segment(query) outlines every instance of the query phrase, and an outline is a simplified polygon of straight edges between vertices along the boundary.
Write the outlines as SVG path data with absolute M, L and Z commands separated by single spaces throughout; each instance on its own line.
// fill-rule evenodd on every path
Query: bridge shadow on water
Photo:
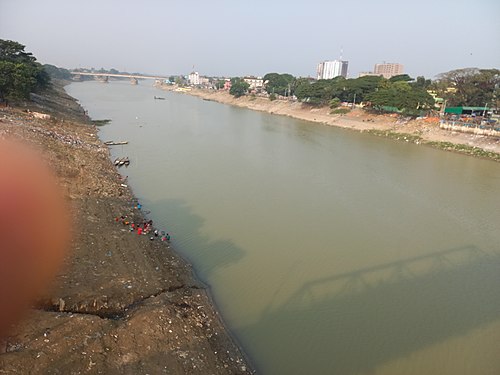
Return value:
M 287 300 L 278 306 L 269 306 L 255 324 L 237 330 L 237 334 L 253 336 L 255 341 L 266 340 L 268 361 L 282 361 L 286 369 L 276 367 L 271 373 L 304 374 L 350 374 L 369 373 L 381 365 L 452 337 L 462 336 L 473 329 L 483 326 L 500 318 L 500 254 L 486 254 L 473 246 L 468 246 L 429 254 L 424 256 L 389 263 L 319 279 L 306 283 Z M 276 333 L 272 335 L 260 334 L 267 331 Z
M 392 262 L 316 279 L 304 284 L 282 303 L 276 304 L 270 303 L 254 324 L 232 329 L 243 344 L 251 341 L 257 349 L 247 348 L 257 368 L 273 374 L 333 374 L 350 375 L 370 373 L 383 364 L 405 357 L 415 352 L 454 337 L 464 336 L 469 332 L 500 319 L 500 254 L 486 253 L 473 246 L 465 246 Z M 202 231 L 204 219 L 198 215 L 182 200 L 169 199 L 151 202 L 145 199 L 141 202 L 147 210 L 152 210 L 156 222 L 163 225 L 173 233 L 174 245 L 183 255 L 194 263 L 198 274 L 204 281 L 218 269 L 237 263 L 245 257 L 245 251 L 228 240 L 211 238 Z M 282 292 L 277 290 L 277 300 Z M 500 364 L 492 364 L 500 370 Z M 458 358 L 448 358 L 452 362 Z M 176 238 L 177 233 L 182 240 Z

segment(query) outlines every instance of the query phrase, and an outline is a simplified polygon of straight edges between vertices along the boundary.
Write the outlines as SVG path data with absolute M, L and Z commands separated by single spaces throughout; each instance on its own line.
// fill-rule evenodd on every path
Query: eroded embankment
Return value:
M 148 236 L 139 236 L 115 218 L 125 216 L 132 222 L 142 222 L 142 213 L 134 206 L 134 198 L 110 161 L 108 149 L 98 140 L 96 128 L 83 118 L 83 112 L 72 99 L 66 96 L 60 91 L 51 93 L 49 98 L 39 100 L 39 105 L 31 108 L 52 114 L 50 119 L 38 119 L 21 109 L 0 108 L 0 137 L 20 139 L 41 149 L 48 162 L 53 168 L 72 205 L 75 227 L 72 251 L 52 288 L 7 339 L 6 353 L 0 355 L 0 372 L 16 374 L 86 373 L 99 374 L 246 374 L 251 372 L 241 352 L 229 335 L 211 301 L 207 290 L 194 278 L 191 267 L 164 242 L 150 240 Z M 69 110 L 60 112 L 65 106 Z

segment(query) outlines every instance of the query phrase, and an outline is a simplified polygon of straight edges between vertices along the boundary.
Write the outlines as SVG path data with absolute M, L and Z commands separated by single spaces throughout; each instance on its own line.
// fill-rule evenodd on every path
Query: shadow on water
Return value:
M 202 233 L 202 228 L 205 220 L 201 217 L 193 213 L 187 203 L 181 200 L 173 199 L 162 200 L 153 202 L 143 198 L 141 201 L 146 209 L 151 210 L 156 225 L 159 229 L 166 228 L 173 236 L 173 245 L 182 255 L 195 265 L 196 274 L 206 283 L 209 276 L 218 268 L 222 268 L 238 262 L 245 256 L 245 251 L 234 245 L 231 241 L 222 239 L 214 240 L 210 239 L 209 236 Z M 179 238 L 176 234 L 180 234 Z
M 274 373 L 358 374 L 369 373 L 382 364 L 408 355 L 415 351 L 455 336 L 463 335 L 471 330 L 485 325 L 500 318 L 500 255 L 487 254 L 472 246 L 432 253 L 428 255 L 380 265 L 315 280 L 305 284 L 283 304 L 266 309 L 256 323 L 238 330 L 243 335 L 274 330 L 277 334 L 266 336 L 268 347 L 272 357 L 286 362 L 286 358 L 302 358 L 284 372 L 275 369 Z M 302 342 L 300 337 L 312 337 L 311 342 Z

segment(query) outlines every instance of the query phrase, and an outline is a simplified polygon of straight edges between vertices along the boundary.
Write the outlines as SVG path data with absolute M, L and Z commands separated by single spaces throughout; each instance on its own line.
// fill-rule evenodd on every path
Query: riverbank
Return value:
M 433 121 L 428 119 L 404 121 L 400 120 L 396 116 L 371 114 L 357 108 L 345 115 L 330 114 L 330 109 L 326 107 L 311 107 L 302 103 L 283 100 L 277 100 L 271 101 L 267 98 L 254 96 L 244 96 L 236 99 L 226 91 L 194 89 L 181 92 L 198 97 L 203 99 L 278 115 L 282 115 L 331 126 L 335 126 L 362 132 L 369 132 L 375 135 L 387 137 L 407 142 L 411 142 L 445 150 L 466 154 L 493 160 L 500 161 L 500 138 L 458 132 L 441 129 L 438 121 Z M 174 86 L 161 86 L 165 90 L 174 91 Z
M 0 372 L 16 374 L 86 373 L 99 374 L 248 374 L 252 372 L 241 352 L 230 336 L 212 303 L 209 292 L 194 276 L 191 266 L 181 259 L 167 243 L 137 235 L 115 218 L 125 216 L 133 222 L 142 222 L 143 215 L 136 205 L 136 201 L 110 160 L 108 148 L 98 139 L 96 127 L 86 118 L 83 110 L 59 85 L 45 95 L 33 97 L 36 101 L 23 108 L 0 108 L 0 138 L 19 139 L 40 149 L 55 172 L 73 208 L 75 231 L 71 253 L 52 287 L 7 339 L 6 352 L 0 355 Z M 38 116 L 27 109 L 51 116 Z

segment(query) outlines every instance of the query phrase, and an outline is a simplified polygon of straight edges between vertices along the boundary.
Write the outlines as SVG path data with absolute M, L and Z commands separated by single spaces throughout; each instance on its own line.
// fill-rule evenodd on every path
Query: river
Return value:
M 205 101 L 192 96 L 158 90 L 145 80 L 135 87 L 124 81 L 105 84 L 92 81 L 67 85 L 68 93 L 78 99 L 93 119 L 112 119 L 111 123 L 100 128 L 101 140 L 129 140 L 129 145 L 112 147 L 112 157 L 129 156 L 132 164 L 120 173 L 129 176 L 129 185 L 157 225 L 172 233 L 174 247 L 193 264 L 199 278 L 208 285 L 225 322 L 260 374 L 442 374 L 500 374 L 500 163 L 326 126 Z M 163 96 L 166 100 L 154 100 L 154 96 Z

